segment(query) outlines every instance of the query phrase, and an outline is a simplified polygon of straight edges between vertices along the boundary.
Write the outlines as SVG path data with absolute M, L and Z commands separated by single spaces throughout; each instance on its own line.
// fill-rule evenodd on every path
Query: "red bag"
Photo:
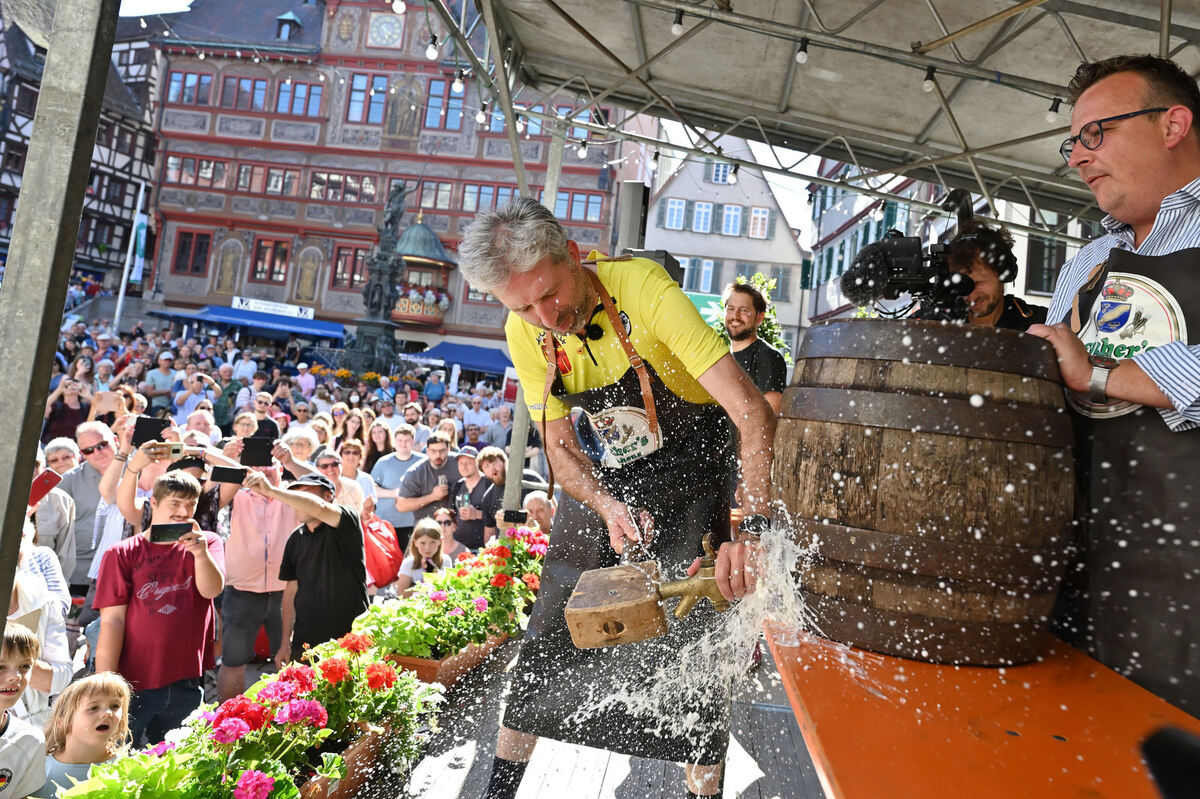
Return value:
M 373 516 L 370 520 L 363 522 L 365 559 L 368 573 L 374 585 L 380 588 L 388 585 L 396 579 L 402 564 L 404 555 L 400 550 L 393 526 L 378 516 Z

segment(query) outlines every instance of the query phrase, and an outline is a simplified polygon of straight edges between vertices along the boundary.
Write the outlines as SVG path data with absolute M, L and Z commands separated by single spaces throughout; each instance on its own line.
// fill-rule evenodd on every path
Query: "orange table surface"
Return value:
M 1200 734 L 1200 721 L 1048 634 L 1050 650 L 1041 662 L 1006 669 L 936 665 L 865 652 L 812 636 L 767 629 L 767 638 L 798 722 L 828 797 L 851 799 L 1064 797 L 1095 799 L 1160 799 L 1140 755 L 1141 740 L 1163 725 L 1175 725 Z

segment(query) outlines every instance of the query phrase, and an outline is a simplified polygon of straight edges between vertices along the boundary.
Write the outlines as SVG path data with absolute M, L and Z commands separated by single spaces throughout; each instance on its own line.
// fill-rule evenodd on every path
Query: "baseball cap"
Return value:
M 336 489 L 332 481 L 322 475 L 318 474 L 309 473 L 301 475 L 287 486 L 288 490 L 308 486 L 318 486 L 335 494 Z
M 479 451 L 473 446 L 469 445 L 465 445 L 460 447 L 456 454 L 456 457 L 466 457 L 477 458 Z
M 174 360 L 176 356 L 171 350 L 164 350 L 159 352 L 157 356 L 157 360 L 168 359 Z
M 112 335 L 105 332 L 100 332 L 96 337 L 96 341 L 108 340 L 112 340 Z
M 309 368 L 309 365 L 306 363 L 300 363 L 296 366 L 298 370 L 304 370 Z

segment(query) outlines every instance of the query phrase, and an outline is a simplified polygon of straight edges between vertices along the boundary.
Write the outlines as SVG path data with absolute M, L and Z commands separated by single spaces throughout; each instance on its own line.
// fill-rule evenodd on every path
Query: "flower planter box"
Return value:
M 342 753 L 346 775 L 341 780 L 332 780 L 325 777 L 315 776 L 309 779 L 300 789 L 301 799 L 351 799 L 356 796 L 361 788 L 373 779 L 379 779 L 379 754 L 384 730 L 368 730 L 364 735 L 349 745 Z
M 481 664 L 491 653 L 508 639 L 508 634 L 497 636 L 489 636 L 486 642 L 482 644 L 469 646 L 455 655 L 440 659 L 423 658 L 395 655 L 387 655 L 385 659 L 395 664 L 397 668 L 414 672 L 419 680 L 428 683 L 438 682 L 448 689 L 469 672 Z

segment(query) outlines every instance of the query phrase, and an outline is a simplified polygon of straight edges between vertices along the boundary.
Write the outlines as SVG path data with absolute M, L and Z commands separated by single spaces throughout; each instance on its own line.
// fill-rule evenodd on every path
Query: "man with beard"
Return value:
M 416 521 L 426 516 L 430 516 L 435 508 L 449 503 L 449 488 L 460 479 L 457 463 L 449 461 L 450 439 L 444 432 L 436 431 L 428 438 L 425 458 L 407 470 L 399 486 L 395 506 L 397 512 L 412 512 Z
M 1012 251 L 1013 241 L 1008 232 L 1001 227 L 991 227 L 974 219 L 962 224 L 960 232 L 949 244 L 945 258 L 952 269 L 970 277 L 975 286 L 966 298 L 969 322 L 977 325 L 1024 331 L 1031 325 L 1044 323 L 1046 319 L 1046 307 L 1030 305 L 1019 298 L 1006 294 L 1004 284 L 1013 281 L 1017 274 L 1017 261 Z
M 767 308 L 765 297 L 759 290 L 746 283 L 730 283 L 724 288 L 723 297 L 725 310 L 724 325 L 730 339 L 730 348 L 734 358 L 765 397 L 775 414 L 779 413 L 783 390 L 786 386 L 786 363 L 782 354 L 757 336 L 757 331 L 765 316 Z

